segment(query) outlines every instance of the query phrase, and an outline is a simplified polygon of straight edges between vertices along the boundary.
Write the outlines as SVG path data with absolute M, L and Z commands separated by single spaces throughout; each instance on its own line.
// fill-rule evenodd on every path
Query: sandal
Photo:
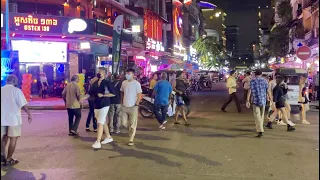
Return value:
M 174 124 L 180 124 L 180 122 L 174 122 Z
M 185 126 L 190 126 L 192 124 L 186 123 Z
M 11 160 L 6 161 L 4 165 L 7 166 L 11 166 L 16 164 L 20 162 L 16 159 L 11 158 Z

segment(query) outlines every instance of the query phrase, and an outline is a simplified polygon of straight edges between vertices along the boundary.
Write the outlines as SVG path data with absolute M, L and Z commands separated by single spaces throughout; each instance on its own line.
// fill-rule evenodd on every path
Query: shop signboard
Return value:
M 123 22 L 124 18 L 123 15 L 119 15 L 115 20 L 113 28 L 113 40 L 112 45 L 113 43 L 112 50 L 112 73 L 117 73 L 119 68 L 120 55 L 121 51 L 121 36 L 123 28 Z
M 94 29 L 95 24 L 94 20 L 89 20 L 74 18 L 59 16 L 53 16 L 33 14 L 14 13 L 10 13 L 9 21 L 10 31 L 16 32 L 14 31 L 25 33 L 34 34 L 41 33 L 42 35 L 46 33 L 49 34 L 62 34 L 64 35 L 73 34 L 94 35 Z

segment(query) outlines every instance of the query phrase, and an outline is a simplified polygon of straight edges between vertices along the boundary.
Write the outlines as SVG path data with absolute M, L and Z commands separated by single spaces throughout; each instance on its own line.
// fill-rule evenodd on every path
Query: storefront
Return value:
M 27 73 L 32 75 L 33 82 L 32 93 L 36 93 L 38 89 L 39 76 L 42 72 L 46 74 L 50 86 L 55 82 L 59 82 L 69 80 L 71 75 L 79 73 L 85 68 L 90 75 L 95 75 L 97 60 L 108 57 L 111 52 L 110 48 L 112 39 L 112 25 L 93 20 L 89 20 L 59 16 L 33 15 L 17 13 L 10 13 L 9 24 L 11 44 L 12 50 L 18 51 L 18 55 L 20 64 L 20 70 L 21 74 Z M 131 35 L 123 32 L 124 46 L 129 46 L 132 40 Z M 2 37 L 5 37 L 5 27 L 2 26 Z

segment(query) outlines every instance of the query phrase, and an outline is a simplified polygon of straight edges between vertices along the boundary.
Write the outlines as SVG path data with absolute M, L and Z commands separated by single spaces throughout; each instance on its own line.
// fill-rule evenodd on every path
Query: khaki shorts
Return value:
M 21 125 L 17 125 L 19 126 L 1 126 L 1 140 L 3 136 L 6 135 L 9 137 L 20 137 L 21 135 Z

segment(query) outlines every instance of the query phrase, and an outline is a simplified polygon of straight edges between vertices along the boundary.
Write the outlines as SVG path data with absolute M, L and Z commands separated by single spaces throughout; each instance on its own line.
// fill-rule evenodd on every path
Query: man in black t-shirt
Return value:
M 112 97 L 111 100 L 110 108 L 108 113 L 109 123 L 110 133 L 116 132 L 114 133 L 119 134 L 120 132 L 120 120 L 121 102 L 121 90 L 122 81 L 120 80 L 120 76 L 119 76 L 116 74 L 114 74 L 110 83 L 111 84 L 111 88 L 113 88 L 113 90 L 115 97 Z

